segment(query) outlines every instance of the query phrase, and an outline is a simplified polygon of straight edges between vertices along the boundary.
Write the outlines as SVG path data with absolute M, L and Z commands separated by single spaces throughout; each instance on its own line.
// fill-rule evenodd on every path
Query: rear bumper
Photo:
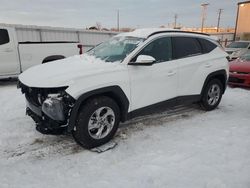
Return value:
M 228 84 L 231 85 L 235 86 L 239 86 L 250 87 L 250 74 L 236 74 L 230 73 L 229 78 Z

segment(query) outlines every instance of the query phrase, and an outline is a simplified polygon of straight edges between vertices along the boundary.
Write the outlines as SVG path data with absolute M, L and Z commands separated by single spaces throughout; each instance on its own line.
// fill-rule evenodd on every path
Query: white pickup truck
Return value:
M 44 63 L 55 60 L 62 59 L 66 57 L 74 55 L 79 54 L 81 50 L 80 51 L 81 45 L 77 42 L 62 42 L 58 41 L 58 42 L 53 41 L 53 42 L 48 41 L 44 42 L 35 42 L 31 41 L 23 42 L 19 42 L 18 39 L 16 29 L 13 27 L 0 27 L 0 79 L 16 77 L 21 73 L 30 67 L 36 65 Z

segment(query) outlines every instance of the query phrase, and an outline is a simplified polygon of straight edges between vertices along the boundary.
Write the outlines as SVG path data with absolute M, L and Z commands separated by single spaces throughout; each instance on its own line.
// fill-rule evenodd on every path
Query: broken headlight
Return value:
M 52 92 L 50 91 L 49 93 L 51 94 L 47 94 L 44 100 L 40 99 L 39 100 L 39 95 L 38 98 L 39 102 L 41 101 L 42 106 L 42 110 L 44 114 L 45 114 L 50 118 L 57 121 L 65 121 L 66 119 L 66 114 L 67 114 L 70 107 L 73 102 L 73 101 L 72 97 L 68 95 L 65 91 L 66 88 L 61 88 L 61 90 L 55 90 Z
M 47 98 L 43 103 L 42 106 L 42 111 L 49 117 L 54 120 L 63 121 L 65 120 L 64 106 L 62 98 L 63 97 L 59 95 L 61 94 L 49 94 Z

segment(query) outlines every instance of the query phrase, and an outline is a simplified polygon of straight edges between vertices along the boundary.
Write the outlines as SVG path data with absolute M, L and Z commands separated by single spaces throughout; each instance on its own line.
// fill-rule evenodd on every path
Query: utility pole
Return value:
M 220 23 L 221 17 L 221 16 L 223 9 L 219 9 L 218 18 L 217 28 L 217 32 L 219 32 Z
M 178 16 L 176 13 L 174 16 L 174 28 L 175 30 L 177 26 L 177 22 Z
M 210 4 L 206 3 L 202 3 L 204 4 L 201 4 L 202 10 L 202 21 L 201 28 L 201 32 L 203 32 L 205 22 L 206 18 L 206 16 L 207 6 Z
M 120 29 L 120 12 L 118 8 L 117 13 L 117 30 L 119 33 Z

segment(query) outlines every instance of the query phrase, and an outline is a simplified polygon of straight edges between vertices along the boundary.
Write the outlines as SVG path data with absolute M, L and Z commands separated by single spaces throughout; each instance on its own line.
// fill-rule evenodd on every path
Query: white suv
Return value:
M 119 123 L 139 115 L 152 113 L 153 111 L 178 104 L 199 102 L 205 110 L 212 110 L 217 107 L 226 88 L 228 76 L 228 64 L 227 55 L 215 41 L 207 35 L 176 30 L 156 29 L 140 29 L 132 32 L 120 34 L 94 48 L 83 55 L 68 58 L 33 67 L 19 76 L 19 86 L 25 94 L 27 101 L 27 114 L 33 118 L 40 132 L 47 133 L 71 132 L 78 143 L 84 147 L 91 148 L 101 145 L 109 141 L 116 133 Z

